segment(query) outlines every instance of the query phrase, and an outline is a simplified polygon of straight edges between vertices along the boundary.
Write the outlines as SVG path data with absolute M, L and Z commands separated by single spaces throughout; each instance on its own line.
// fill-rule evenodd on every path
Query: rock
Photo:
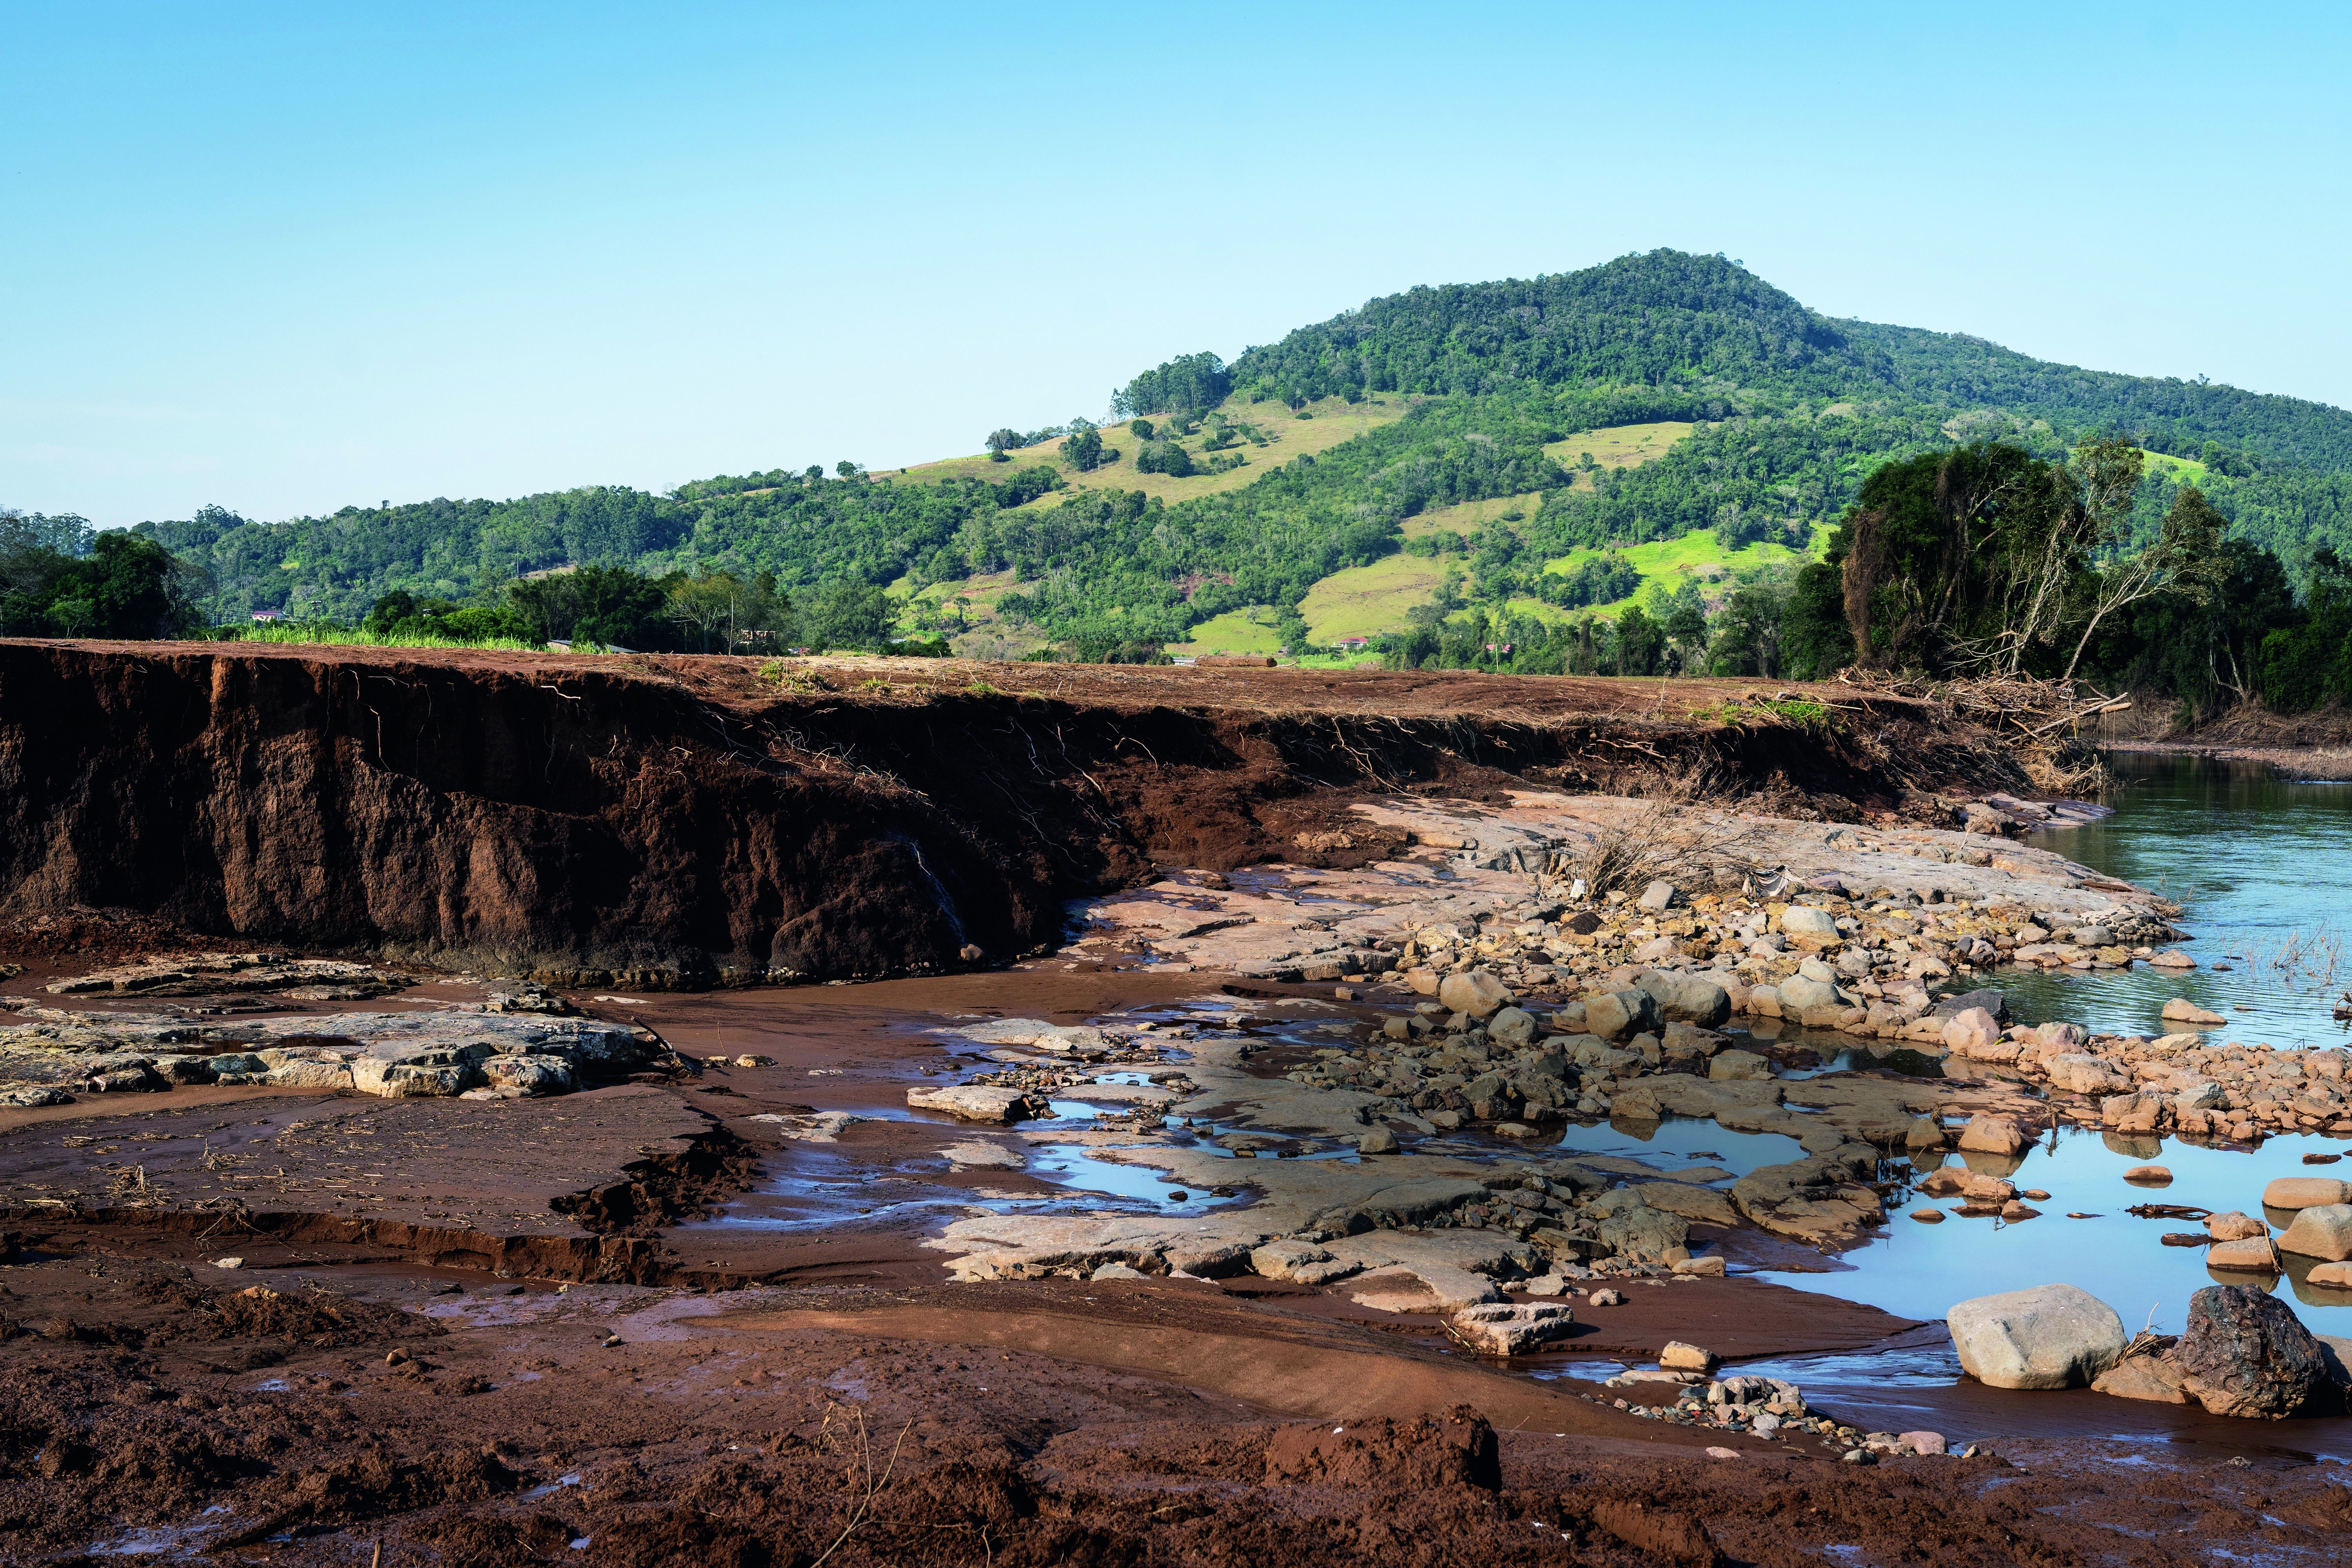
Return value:
M 239 1269 L 244 1266 L 243 1258 L 231 1256 L 214 1260 L 214 1267 L 224 1269 Z
M 1251 1271 L 1252 1247 L 1241 1243 L 1225 1243 L 1188 1247 L 1181 1246 L 1170 1248 L 1164 1257 L 1170 1269 L 1202 1279 L 1221 1279 L 1237 1276 Z
M 1538 1023 L 1533 1016 L 1516 1006 L 1507 1006 L 1498 1010 L 1487 1023 L 1488 1037 L 1494 1044 L 1514 1050 L 1523 1049 L 1532 1044 L 1538 1032 Z
M 1475 1348 L 1492 1355 L 1523 1354 L 1571 1333 L 1575 1325 L 1570 1309 L 1561 1305 L 1495 1303 L 1468 1306 L 1455 1314 L 1453 1321 L 1459 1334 Z
M 1940 1123 L 1934 1117 L 1923 1116 L 1915 1120 L 1906 1130 L 1904 1142 L 1906 1150 L 1920 1151 L 1942 1148 L 1947 1141 L 1947 1135 Z
M 1700 975 L 1652 971 L 1637 975 L 1637 985 L 1654 998 L 1656 1017 L 1670 1025 L 1679 1023 L 1707 1029 L 1717 1028 L 1729 1018 L 1732 1009 L 1730 994 L 1724 985 Z
M 2282 1251 L 2329 1261 L 2341 1261 L 2352 1257 L 2352 1204 L 2309 1206 L 2299 1211 L 2286 1230 L 2278 1237 L 2276 1245 Z
M 957 1085 L 934 1088 L 918 1088 L 908 1090 L 907 1102 L 911 1109 L 939 1111 L 963 1121 L 1003 1125 L 1035 1116 L 1038 1110 L 1025 1090 L 1012 1088 L 979 1085 Z
M 2338 1289 L 2352 1289 L 2352 1262 L 2327 1262 L 2315 1265 L 2306 1274 L 2305 1282 L 2311 1286 Z
M 2167 1020 L 2209 1026 L 2223 1025 L 2227 1020 L 2222 1016 L 2206 1009 L 2185 998 L 2176 997 L 2167 1001 L 2163 1005 L 2159 1016 Z
M 2180 970 L 2193 969 L 2197 967 L 2195 960 L 2181 951 L 2175 949 L 2156 954 L 2147 961 L 2154 967 Z
M 1792 937 L 1836 941 L 1840 935 L 1833 917 L 1826 910 L 1806 905 L 1790 905 L 1781 918 L 1781 931 Z
M 1253 1250 L 1250 1256 L 1251 1269 L 1260 1277 L 1308 1285 L 1322 1285 L 1361 1271 L 1360 1263 L 1335 1259 L 1330 1252 L 1312 1244 L 1295 1241 L 1276 1241 Z
M 2040 1212 L 2021 1202 L 2012 1200 L 2003 1205 L 2000 1215 L 2002 1222 L 2015 1224 L 2039 1216 Z
M 2043 1068 L 2053 1087 L 2078 1094 L 2099 1095 L 2126 1091 L 2133 1088 L 2131 1080 L 2107 1059 L 2089 1053 L 2064 1053 L 2046 1058 Z
M 1513 1002 L 1513 994 L 1483 968 L 1448 974 L 1440 981 L 1436 993 L 1438 1001 L 1446 1007 L 1476 1018 L 1486 1018 Z
M 1113 1280 L 1140 1281 L 1149 1280 L 1151 1277 L 1125 1264 L 1113 1262 L 1104 1264 L 1093 1270 L 1089 1279 L 1096 1282 Z
M 1386 1127 L 1370 1129 L 1359 1139 L 1357 1147 L 1360 1153 L 1367 1155 L 1391 1154 L 1399 1152 L 1400 1145 L 1395 1134 Z
M 1647 990 L 1633 988 L 1587 996 L 1584 1001 L 1585 1026 L 1590 1035 L 1607 1040 L 1621 1039 L 1633 1034 L 1653 1030 L 1658 1023 L 1655 999 Z
M 1896 1440 L 1899 1445 L 1909 1448 L 1911 1452 L 1923 1457 L 1943 1456 L 1948 1452 L 1947 1439 L 1940 1434 L 1927 1431 L 1900 1434 Z
M 2124 1174 L 2123 1179 L 2128 1182 L 2154 1185 L 2168 1185 L 2173 1178 L 2172 1173 L 2167 1167 L 2154 1164 L 2143 1164 L 2129 1169 Z
M 1663 912 L 1673 904 L 1676 891 L 1674 884 L 1662 880 L 1653 880 L 1644 889 L 1636 901 L 1640 909 L 1654 913 Z
M 1933 1207 L 1924 1207 L 1911 1211 L 1910 1216 L 1916 1221 L 1931 1224 L 1941 1223 L 1945 1217 L 1943 1211 Z
M 2212 1415 L 2277 1419 L 2301 1411 L 2326 1383 L 2326 1358 L 2321 1347 L 2286 1305 L 2262 1289 L 2242 1286 L 2210 1286 L 2191 1294 L 2185 1331 L 2171 1353 L 2175 1363 L 2188 1375 L 2182 1387 Z
M 2171 1362 L 2159 1356 L 2140 1355 L 2120 1362 L 2092 1382 L 2094 1391 L 2113 1396 L 2161 1403 L 2186 1404 L 2189 1396 L 2181 1390 L 2186 1374 Z
M 1684 1342 L 1669 1341 L 1659 1353 L 1658 1363 L 1661 1368 L 1671 1371 L 1709 1372 L 1717 1365 L 1719 1358 L 1713 1352 Z
M 2074 1285 L 2053 1284 L 1965 1300 L 1952 1307 L 1946 1320 L 1964 1370 L 1989 1386 L 2013 1389 L 2042 1389 L 2081 1386 L 2103 1373 L 2119 1359 L 2128 1339 L 2115 1310 Z
M 2201 1079 L 2175 1093 L 2172 1102 L 2176 1115 L 2184 1111 L 2205 1111 L 2220 1106 L 2227 1093 L 2219 1083 Z
M 1598 1217 L 1595 1237 L 1619 1256 L 1643 1262 L 1664 1262 L 1670 1252 L 1687 1247 L 1689 1221 L 1681 1215 L 1654 1208 L 1632 1189 L 1622 1189 L 1601 1195 L 1587 1212 Z
M 1990 1012 L 1980 1007 L 1972 1007 L 1957 1014 L 1944 1024 L 1941 1041 L 1948 1048 L 1964 1054 L 1999 1043 L 2002 1037 L 2000 1025 Z
M 1670 1264 L 1671 1270 L 1675 1276 L 1703 1278 L 1721 1278 L 1727 1275 L 1727 1265 L 1723 1257 L 1712 1256 L 1677 1259 Z
M 2208 1234 L 2216 1240 L 2231 1241 L 2267 1237 L 2270 1229 L 2264 1222 L 2238 1211 L 2227 1211 L 2210 1215 L 2204 1223 Z
M 1960 1135 L 1958 1145 L 1960 1151 L 2014 1155 L 2026 1147 L 2028 1141 L 2022 1131 L 2012 1121 L 1981 1112 L 1974 1115 Z
M 2205 1258 L 2208 1268 L 2214 1271 L 2276 1274 L 2280 1270 L 2275 1247 L 2267 1237 L 2216 1243 L 2207 1248 Z
M 511 1089 L 530 1097 L 570 1093 L 576 1085 L 570 1063 L 559 1058 L 530 1055 L 491 1057 L 479 1065 L 481 1072 L 494 1087 Z
M 1833 1005 L 1839 1000 L 1835 987 L 1828 982 L 1801 975 L 1781 981 L 1777 988 L 1779 1004 L 1783 1016 L 1793 1015 L 1801 1016 L 1806 1013 Z
M 1744 1050 L 1732 1049 L 1720 1052 L 1708 1062 L 1707 1077 L 1712 1080 L 1771 1079 L 1774 1076 L 1770 1061 L 1762 1056 Z
M 1597 1308 L 1621 1306 L 1625 1301 L 1622 1294 L 1615 1289 L 1603 1289 L 1591 1291 L 1588 1298 L 1588 1304 Z
M 2352 1186 L 2336 1178 L 2306 1177 L 2278 1177 L 2268 1184 L 2263 1192 L 2262 1204 L 2263 1207 L 2292 1211 L 2313 1207 L 2337 1205 L 2352 1201 Z

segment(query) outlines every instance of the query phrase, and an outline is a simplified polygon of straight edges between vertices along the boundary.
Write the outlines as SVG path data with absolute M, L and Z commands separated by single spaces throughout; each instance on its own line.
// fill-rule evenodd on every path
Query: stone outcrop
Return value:
M 2242 1286 L 2210 1286 L 2197 1290 L 2190 1298 L 2186 1330 L 2171 1354 L 2186 1376 L 2181 1388 L 2213 1415 L 2275 1419 L 2301 1412 L 2329 1384 L 2326 1352 L 2285 1304 L 2263 1290 Z
M 1990 1386 L 2011 1389 L 2048 1389 L 2081 1386 L 2091 1383 L 2120 1359 L 2127 1341 L 2120 1318 L 2112 1308 L 2075 1286 L 2054 1284 L 1965 1300 L 1952 1307 L 1946 1320 L 1964 1371 Z

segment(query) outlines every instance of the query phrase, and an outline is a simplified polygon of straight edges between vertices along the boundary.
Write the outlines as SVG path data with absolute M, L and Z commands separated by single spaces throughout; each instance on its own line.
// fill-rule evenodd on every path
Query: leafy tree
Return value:
M 1010 462 L 1010 450 L 1024 444 L 1020 434 L 1007 427 L 1001 427 L 989 434 L 985 443 L 992 462 Z
M 1615 673 L 1624 676 L 1649 676 L 1658 674 L 1665 641 L 1665 631 L 1643 611 L 1640 604 L 1627 605 L 1615 623 Z
M 1112 410 L 1120 416 L 1154 413 L 1197 413 L 1216 407 L 1231 395 L 1234 381 L 1219 355 L 1205 352 L 1175 358 L 1139 375 L 1112 395 Z
M 827 584 L 801 599 L 796 636 L 799 642 L 816 648 L 879 649 L 887 644 L 893 605 L 880 586 L 842 579 Z
M 1090 425 L 1078 430 L 1061 444 L 1060 450 L 1064 459 L 1079 473 L 1090 472 L 1104 462 L 1104 445 L 1097 430 Z

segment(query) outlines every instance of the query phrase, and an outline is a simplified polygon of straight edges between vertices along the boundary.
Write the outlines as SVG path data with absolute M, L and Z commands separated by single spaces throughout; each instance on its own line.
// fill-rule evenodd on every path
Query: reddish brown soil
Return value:
M 1361 861 L 1400 847 L 1343 812 L 1364 795 L 1433 786 L 1475 798 L 1501 786 L 1641 792 L 1667 786 L 1750 793 L 1838 816 L 1897 807 L 1918 784 L 2021 782 L 1934 706 L 1831 687 L 1804 692 L 1841 705 L 1839 727 L 1820 732 L 1693 713 L 1754 684 L 879 661 L 811 663 L 782 689 L 749 659 L 16 641 L 0 643 L 0 919 L 90 922 L 89 910 L 115 910 L 215 936 L 377 953 L 626 989 L 951 971 L 1057 942 L 1064 900 L 1132 883 L 1163 864 L 1223 868 L 1275 858 Z
M 2140 1430 L 2198 1442 L 2004 1443 L 2003 1459 L 1840 1466 L 1816 1448 L 1643 1422 L 1549 1381 L 1468 1358 L 1427 1322 L 1267 1281 L 951 1285 L 919 1242 L 930 1220 L 855 1210 L 789 1189 L 837 1165 L 852 1190 L 1017 1186 L 1017 1173 L 957 1176 L 935 1149 L 973 1131 L 927 1120 L 852 1127 L 840 1145 L 781 1144 L 761 1110 L 873 1108 L 943 1058 L 912 1028 L 940 1010 L 1077 1019 L 1207 989 L 1202 976 L 996 973 L 841 988 L 667 995 L 629 1010 L 692 1053 L 775 1057 L 774 1066 L 707 1068 L 700 1079 L 498 1105 L 221 1089 L 12 1113 L 0 1124 L 0 1178 L 80 1187 L 137 1163 L 162 1207 L 0 1217 L 0 1562 L 84 1562 L 99 1547 L 179 1546 L 219 1561 L 345 1563 L 2189 1563 L 2210 1548 L 2326 1561 L 2347 1520 L 2332 1468 L 2295 1461 L 2295 1434 L 2261 1423 L 2249 1468 L 2223 1468 L 2207 1433 L 2169 1432 L 2170 1414 L 2093 1397 L 2058 1399 L 2093 1436 Z M 1867 1308 L 1739 1279 L 1628 1288 L 1570 1351 L 1537 1363 L 1572 1373 L 1580 1359 L 1653 1355 L 1666 1339 L 1697 1340 L 1733 1356 L 1863 1347 L 1905 1327 Z M 1987 1408 L 1934 1423 L 1961 1437 L 1998 1429 L 2021 1395 L 1980 1394 Z M 695 1220 L 713 1202 L 799 1227 Z
M 2189 1563 L 2221 1544 L 2277 1563 L 2328 1562 L 2352 1511 L 2326 1468 L 2266 1459 L 2242 1470 L 2142 1453 L 2122 1468 L 2101 1448 L 1849 1468 L 1801 1449 L 1731 1439 L 1732 1458 L 1708 1458 L 1702 1438 L 1339 1325 L 1291 1322 L 1156 1287 L 992 1286 L 978 1314 L 954 1293 L 801 1292 L 798 1310 L 601 1285 L 510 1296 L 411 1271 L 349 1267 L 320 1294 L 289 1270 L 236 1274 L 87 1255 L 22 1261 L 4 1275 L 10 1339 L 0 1364 L 0 1558 L 77 1563 L 96 1547 L 176 1543 L 219 1560 L 279 1563 L 583 1562 L 593 1564 L 1201 1563 Z

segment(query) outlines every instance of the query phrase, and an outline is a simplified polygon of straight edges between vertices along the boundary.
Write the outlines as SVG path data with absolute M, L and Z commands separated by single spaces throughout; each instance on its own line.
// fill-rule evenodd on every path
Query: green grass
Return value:
M 1274 401 L 1252 403 L 1237 395 L 1221 406 L 1232 419 L 1255 426 L 1269 440 L 1263 447 L 1244 438 L 1219 454 L 1205 451 L 1205 431 L 1182 439 L 1181 444 L 1199 460 L 1240 453 L 1247 462 L 1223 474 L 1202 474 L 1182 478 L 1137 472 L 1134 464 L 1139 444 L 1128 423 L 1104 426 L 1099 431 L 1106 447 L 1118 450 L 1118 458 L 1083 475 L 1065 468 L 1058 448 L 1061 438 L 1009 452 L 1010 463 L 992 463 L 984 453 L 884 472 L 877 477 L 887 481 L 934 482 L 953 477 L 1000 480 L 1024 467 L 1047 464 L 1058 468 L 1070 488 L 1133 490 L 1160 498 L 1165 504 L 1241 488 L 1298 457 L 1318 454 L 1357 436 L 1403 418 L 1415 402 L 1430 401 L 1391 393 L 1352 405 L 1333 397 L 1307 405 L 1301 420 L 1286 405 Z M 1063 492 L 1052 492 L 1027 504 L 1034 509 L 1057 505 Z
M 2158 473 L 2177 484 L 2190 484 L 2202 486 L 2207 480 L 2209 471 L 2205 464 L 2196 460 L 2150 451 L 2144 453 L 2146 471 Z
M 1577 469 L 1581 454 L 1590 453 L 1601 472 L 1621 467 L 1632 468 L 1656 458 L 1690 435 L 1695 426 L 1687 422 L 1666 421 L 1601 428 L 1545 446 L 1544 450 L 1565 468 Z M 1580 473 L 1574 481 L 1577 486 L 1591 488 L 1590 481 Z
M 1699 531 L 1675 539 L 1634 545 L 1621 552 L 1642 576 L 1642 584 L 1633 595 L 1594 608 L 1603 613 L 1614 612 L 1656 590 L 1671 590 L 1681 576 L 1696 575 L 1703 584 L 1728 580 L 1738 573 L 1782 562 L 1794 562 L 1818 552 L 1825 543 L 1831 525 L 1816 524 L 1809 547 L 1803 551 L 1775 543 L 1753 543 L 1727 553 L 1710 531 Z M 1598 550 L 1581 549 L 1547 563 L 1545 571 L 1565 574 L 1582 560 L 1601 553 Z
M 350 646 L 442 649 L 477 648 L 541 652 L 547 648 L 521 639 L 504 637 L 465 639 L 415 634 L 383 635 L 361 629 L 326 626 L 258 626 L 224 628 L 215 633 L 215 640 L 290 645 Z M 578 644 L 573 652 L 602 651 L 591 644 Z
M 1439 560 L 1399 553 L 1363 567 L 1344 570 L 1315 583 L 1300 607 L 1314 642 L 1326 645 L 1346 637 L 1370 637 L 1405 626 L 1407 609 L 1428 599 L 1438 584 L 1443 568 Z
M 1204 654 L 1275 655 L 1283 645 L 1271 608 L 1258 606 L 1228 612 L 1192 626 L 1189 643 L 1165 645 L 1170 655 L 1196 656 Z M 1263 622 L 1250 618 L 1255 615 L 1263 617 Z
M 1443 531 L 1466 537 L 1489 523 L 1507 527 L 1516 526 L 1505 514 L 1519 512 L 1522 520 L 1533 517 L 1542 504 L 1542 492 L 1537 491 L 1519 495 L 1471 501 L 1417 514 L 1404 521 L 1401 531 L 1408 541 Z

